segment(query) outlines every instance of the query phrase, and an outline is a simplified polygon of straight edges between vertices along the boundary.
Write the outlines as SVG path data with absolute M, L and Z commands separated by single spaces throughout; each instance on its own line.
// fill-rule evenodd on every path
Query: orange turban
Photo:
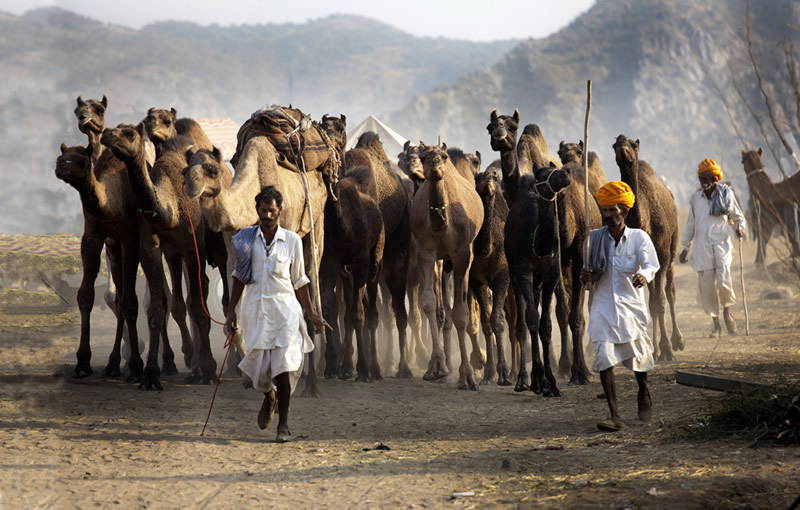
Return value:
M 720 181 L 723 175 L 721 170 L 717 163 L 713 159 L 707 158 L 698 164 L 698 175 L 708 172 L 712 174 L 716 181 Z
M 623 205 L 630 209 L 634 206 L 635 197 L 629 185 L 621 181 L 613 181 L 605 184 L 598 190 L 597 197 L 599 206 L 611 206 L 619 204 Z

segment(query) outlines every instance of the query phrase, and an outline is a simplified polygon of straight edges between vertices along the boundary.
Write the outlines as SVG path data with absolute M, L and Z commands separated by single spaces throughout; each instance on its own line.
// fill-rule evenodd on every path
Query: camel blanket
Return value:
M 285 160 L 279 163 L 283 166 L 294 171 L 299 171 L 300 166 L 298 160 L 301 155 L 306 171 L 320 170 L 329 178 L 332 173 L 338 173 L 338 165 L 336 151 L 321 128 L 299 109 L 274 106 L 256 111 L 240 128 L 237 134 L 237 147 L 231 161 L 235 168 L 246 144 L 254 136 L 265 136 Z

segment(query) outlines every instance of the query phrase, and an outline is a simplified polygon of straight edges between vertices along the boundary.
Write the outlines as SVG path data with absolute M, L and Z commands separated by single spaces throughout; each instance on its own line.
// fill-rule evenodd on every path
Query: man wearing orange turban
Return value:
M 702 188 L 691 196 L 689 213 L 682 237 L 682 251 L 679 258 L 681 263 L 685 263 L 693 240 L 695 244 L 691 255 L 692 267 L 698 274 L 697 301 L 712 318 L 713 324 L 711 336 L 715 336 L 722 330 L 718 315 L 721 303 L 723 309 L 723 315 L 728 332 L 732 334 L 736 332 L 736 325 L 729 308 L 736 303 L 730 267 L 733 259 L 733 244 L 730 237 L 729 221 L 735 225 L 735 233 L 739 238 L 743 237 L 745 229 L 745 219 L 737 200 L 730 187 L 719 182 L 722 177 L 722 171 L 713 159 L 705 158 L 698 166 L 698 178 Z
M 590 231 L 589 256 L 589 267 L 582 268 L 581 279 L 584 283 L 594 282 L 594 295 L 590 311 L 589 336 L 596 353 L 592 367 L 599 374 L 610 412 L 610 419 L 598 423 L 597 428 L 606 431 L 619 431 L 624 425 L 618 412 L 613 369 L 619 363 L 634 371 L 639 388 L 637 400 L 639 419 L 646 421 L 651 418 L 652 402 L 647 385 L 647 372 L 654 368 L 653 346 L 648 334 L 650 318 L 644 290 L 645 284 L 653 279 L 660 267 L 652 240 L 645 231 L 625 226 L 625 218 L 635 203 L 635 197 L 630 187 L 624 182 L 610 182 L 599 188 L 597 197 L 603 219 L 603 227 Z

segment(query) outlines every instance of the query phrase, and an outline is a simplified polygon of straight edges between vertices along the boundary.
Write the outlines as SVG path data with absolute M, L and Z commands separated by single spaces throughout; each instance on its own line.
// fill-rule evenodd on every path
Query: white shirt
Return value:
M 731 230 L 728 220 L 728 215 L 714 216 L 710 214 L 711 200 L 707 198 L 702 189 L 691 195 L 689 212 L 686 225 L 682 237 L 682 248 L 688 250 L 691 246 L 693 238 L 695 243 L 691 256 L 692 267 L 696 272 L 714 269 L 722 264 L 729 265 L 732 259 L 733 244 L 731 240 Z M 737 226 L 745 227 L 745 219 L 738 203 L 734 198 L 729 215 Z
M 631 278 L 639 272 L 650 283 L 660 267 L 654 246 L 648 234 L 640 229 L 626 227 L 616 247 L 613 237 L 609 243 L 607 258 L 608 262 L 606 271 L 593 285 L 594 294 L 590 314 L 589 335 L 592 342 L 628 343 L 641 338 L 647 338 L 647 329 L 650 320 L 644 287 L 634 289 Z
M 252 245 L 251 264 L 253 282 L 245 286 L 241 312 L 241 319 L 247 351 L 255 349 L 269 349 L 288 346 L 290 342 L 298 339 L 300 334 L 303 342 L 312 343 L 307 331 L 302 308 L 295 294 L 295 290 L 307 285 L 310 281 L 305 273 L 301 239 L 297 234 L 278 226 L 271 245 L 267 244 L 260 229 L 256 238 Z M 270 253 L 266 255 L 268 246 Z M 233 276 L 237 276 L 235 270 Z

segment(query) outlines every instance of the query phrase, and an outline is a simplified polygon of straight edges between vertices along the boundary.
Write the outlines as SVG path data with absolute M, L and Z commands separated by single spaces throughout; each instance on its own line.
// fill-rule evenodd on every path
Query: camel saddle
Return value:
M 230 161 L 235 167 L 246 144 L 253 136 L 265 136 L 279 153 L 278 164 L 290 170 L 299 172 L 301 168 L 309 171 L 320 170 L 327 177 L 337 179 L 339 167 L 339 155 L 327 136 L 321 128 L 299 109 L 274 105 L 267 108 L 259 109 L 242 125 L 237 134 L 237 149 Z

